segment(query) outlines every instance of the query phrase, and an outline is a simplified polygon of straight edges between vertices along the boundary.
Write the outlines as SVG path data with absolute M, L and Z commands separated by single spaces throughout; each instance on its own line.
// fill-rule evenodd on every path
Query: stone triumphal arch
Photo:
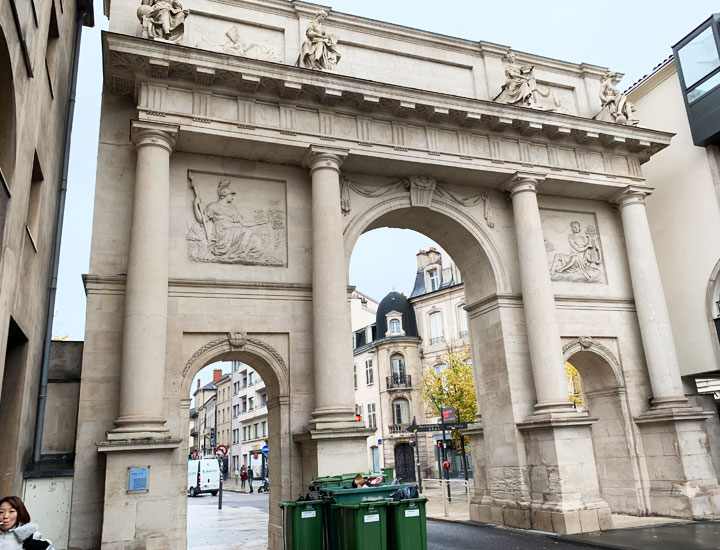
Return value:
M 205 365 L 221 359 L 241 360 L 258 369 L 269 390 L 272 503 L 298 495 L 313 476 L 368 469 L 366 438 L 373 433 L 354 420 L 347 267 L 352 248 L 362 232 L 385 226 L 415 229 L 437 240 L 462 270 L 481 416 L 471 428 L 476 490 L 470 517 L 509 526 L 573 533 L 610 527 L 610 512 L 714 518 L 720 510 L 720 491 L 709 455 L 704 414 L 685 399 L 643 201 L 651 191 L 642 177 L 641 164 L 669 143 L 670 135 L 638 126 L 628 100 L 613 86 L 617 76 L 598 67 L 509 52 L 505 46 L 450 38 L 342 14 L 328 14 L 305 2 L 277 0 L 183 0 L 105 0 L 111 30 L 103 34 L 104 84 L 91 264 L 85 280 L 88 303 L 71 526 L 71 548 L 185 549 L 187 426 L 189 380 Z M 578 413 L 568 399 L 564 361 L 573 361 L 584 379 L 587 409 Z M 149 467 L 147 491 L 128 491 L 128 467 Z M 271 549 L 281 548 L 280 521 L 273 503 L 269 529 Z

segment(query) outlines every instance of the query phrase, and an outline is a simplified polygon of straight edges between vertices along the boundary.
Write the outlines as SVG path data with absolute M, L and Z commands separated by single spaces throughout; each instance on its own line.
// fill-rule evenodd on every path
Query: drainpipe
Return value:
M 41 377 L 37 408 L 37 417 L 34 441 L 33 462 L 40 462 L 44 425 L 44 418 L 46 406 L 53 319 L 56 295 L 62 234 L 67 186 L 71 137 L 76 99 L 77 82 L 82 28 L 86 10 L 84 6 L 78 8 L 74 43 L 70 92 L 67 109 L 63 154 L 63 160 L 58 200 L 56 229 L 52 263 L 52 271 L 49 292 L 41 372 Z

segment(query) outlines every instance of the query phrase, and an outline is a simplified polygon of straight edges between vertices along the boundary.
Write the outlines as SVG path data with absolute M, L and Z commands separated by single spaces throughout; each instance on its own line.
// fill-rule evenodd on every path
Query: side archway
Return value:
M 584 409 L 597 420 L 590 428 L 601 495 L 613 513 L 636 515 L 648 515 L 646 492 L 643 486 L 637 446 L 638 436 L 631 416 L 627 392 L 621 365 L 613 351 L 589 337 L 580 337 L 563 345 L 564 359 L 576 368 L 580 376 Z
M 267 390 L 268 430 L 267 440 L 270 451 L 270 458 L 268 462 L 268 477 L 270 481 L 270 490 L 269 501 L 273 503 L 291 499 L 293 494 L 291 471 L 293 462 L 297 462 L 297 458 L 294 454 L 294 443 L 292 439 L 290 419 L 290 401 L 289 368 L 284 358 L 275 348 L 263 340 L 238 332 L 217 337 L 198 348 L 185 362 L 182 372 L 182 395 L 189 395 L 193 378 L 202 368 L 216 362 L 227 361 L 239 361 L 252 367 L 261 377 Z M 269 509 L 268 530 L 269 548 L 282 548 L 282 521 L 280 509 L 272 504 Z M 179 411 L 182 420 L 187 424 L 187 408 L 180 406 Z

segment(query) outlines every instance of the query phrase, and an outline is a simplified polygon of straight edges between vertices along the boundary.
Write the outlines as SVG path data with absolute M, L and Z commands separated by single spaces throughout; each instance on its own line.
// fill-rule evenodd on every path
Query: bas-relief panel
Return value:
M 186 238 L 188 255 L 191 260 L 201 262 L 248 265 L 287 266 L 286 197 L 286 183 L 282 181 L 198 171 L 188 171 L 189 191 Z
M 575 212 L 541 208 L 541 219 L 550 274 L 553 281 L 564 281 L 590 283 L 606 283 L 603 252 L 598 227 L 597 219 L 594 213 L 582 212 Z
M 341 74 L 408 87 L 433 91 L 468 97 L 475 97 L 472 68 L 454 65 L 367 48 L 356 44 L 342 43 L 342 62 L 338 65 L 337 72 Z
M 270 29 L 238 21 L 229 21 L 214 19 L 194 14 L 188 39 L 189 44 L 197 48 L 266 61 L 282 62 L 284 53 L 284 33 L 279 30 Z

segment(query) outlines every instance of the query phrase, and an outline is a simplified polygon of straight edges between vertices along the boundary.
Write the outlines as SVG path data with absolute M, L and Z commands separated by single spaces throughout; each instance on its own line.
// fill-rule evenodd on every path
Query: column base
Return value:
M 176 521 L 179 509 L 184 509 L 186 497 L 184 493 L 178 491 L 178 480 L 186 477 L 186 465 L 182 463 L 183 471 L 179 471 L 171 459 L 173 453 L 182 444 L 181 440 L 169 440 L 162 441 L 109 441 L 98 443 L 98 451 L 105 454 L 105 478 L 101 550 L 115 550 L 119 548 L 143 548 L 147 550 L 168 550 L 179 547 L 178 541 L 185 541 L 185 522 Z M 130 491 L 128 468 L 147 468 L 147 486 L 145 490 Z
M 598 419 L 589 417 L 587 413 L 570 413 L 533 415 L 517 426 L 524 433 L 530 484 L 530 521 L 534 529 L 567 534 L 601 530 L 612 528 L 612 520 L 609 506 L 600 495 L 590 427 Z
M 598 503 L 598 507 L 594 508 L 590 507 L 578 510 L 564 510 L 548 505 L 538 505 L 521 502 L 500 501 L 485 497 L 480 502 L 470 501 L 470 520 L 511 528 L 528 529 L 564 534 L 574 534 L 612 529 L 612 519 L 610 509 L 604 502 Z
M 346 407 L 323 407 L 314 410 L 311 414 L 310 426 L 312 430 L 339 429 L 354 429 L 358 428 L 358 422 L 355 417 L 353 410 Z
M 339 427 L 311 431 L 294 435 L 295 442 L 302 445 L 303 463 L 303 487 L 309 485 L 313 476 L 325 476 L 356 472 L 366 472 L 369 468 L 369 457 L 367 447 L 367 438 L 375 434 L 375 430 L 357 426 L 357 421 L 353 428 Z
M 705 423 L 712 414 L 695 407 L 686 406 L 675 408 L 653 409 L 634 419 L 640 428 L 649 480 L 650 513 L 655 515 L 698 520 L 720 519 L 720 490 L 710 454 Z
M 114 421 L 115 428 L 107 432 L 108 440 L 143 439 L 162 437 L 170 432 L 166 426 L 166 419 L 159 416 L 142 416 L 122 416 Z

